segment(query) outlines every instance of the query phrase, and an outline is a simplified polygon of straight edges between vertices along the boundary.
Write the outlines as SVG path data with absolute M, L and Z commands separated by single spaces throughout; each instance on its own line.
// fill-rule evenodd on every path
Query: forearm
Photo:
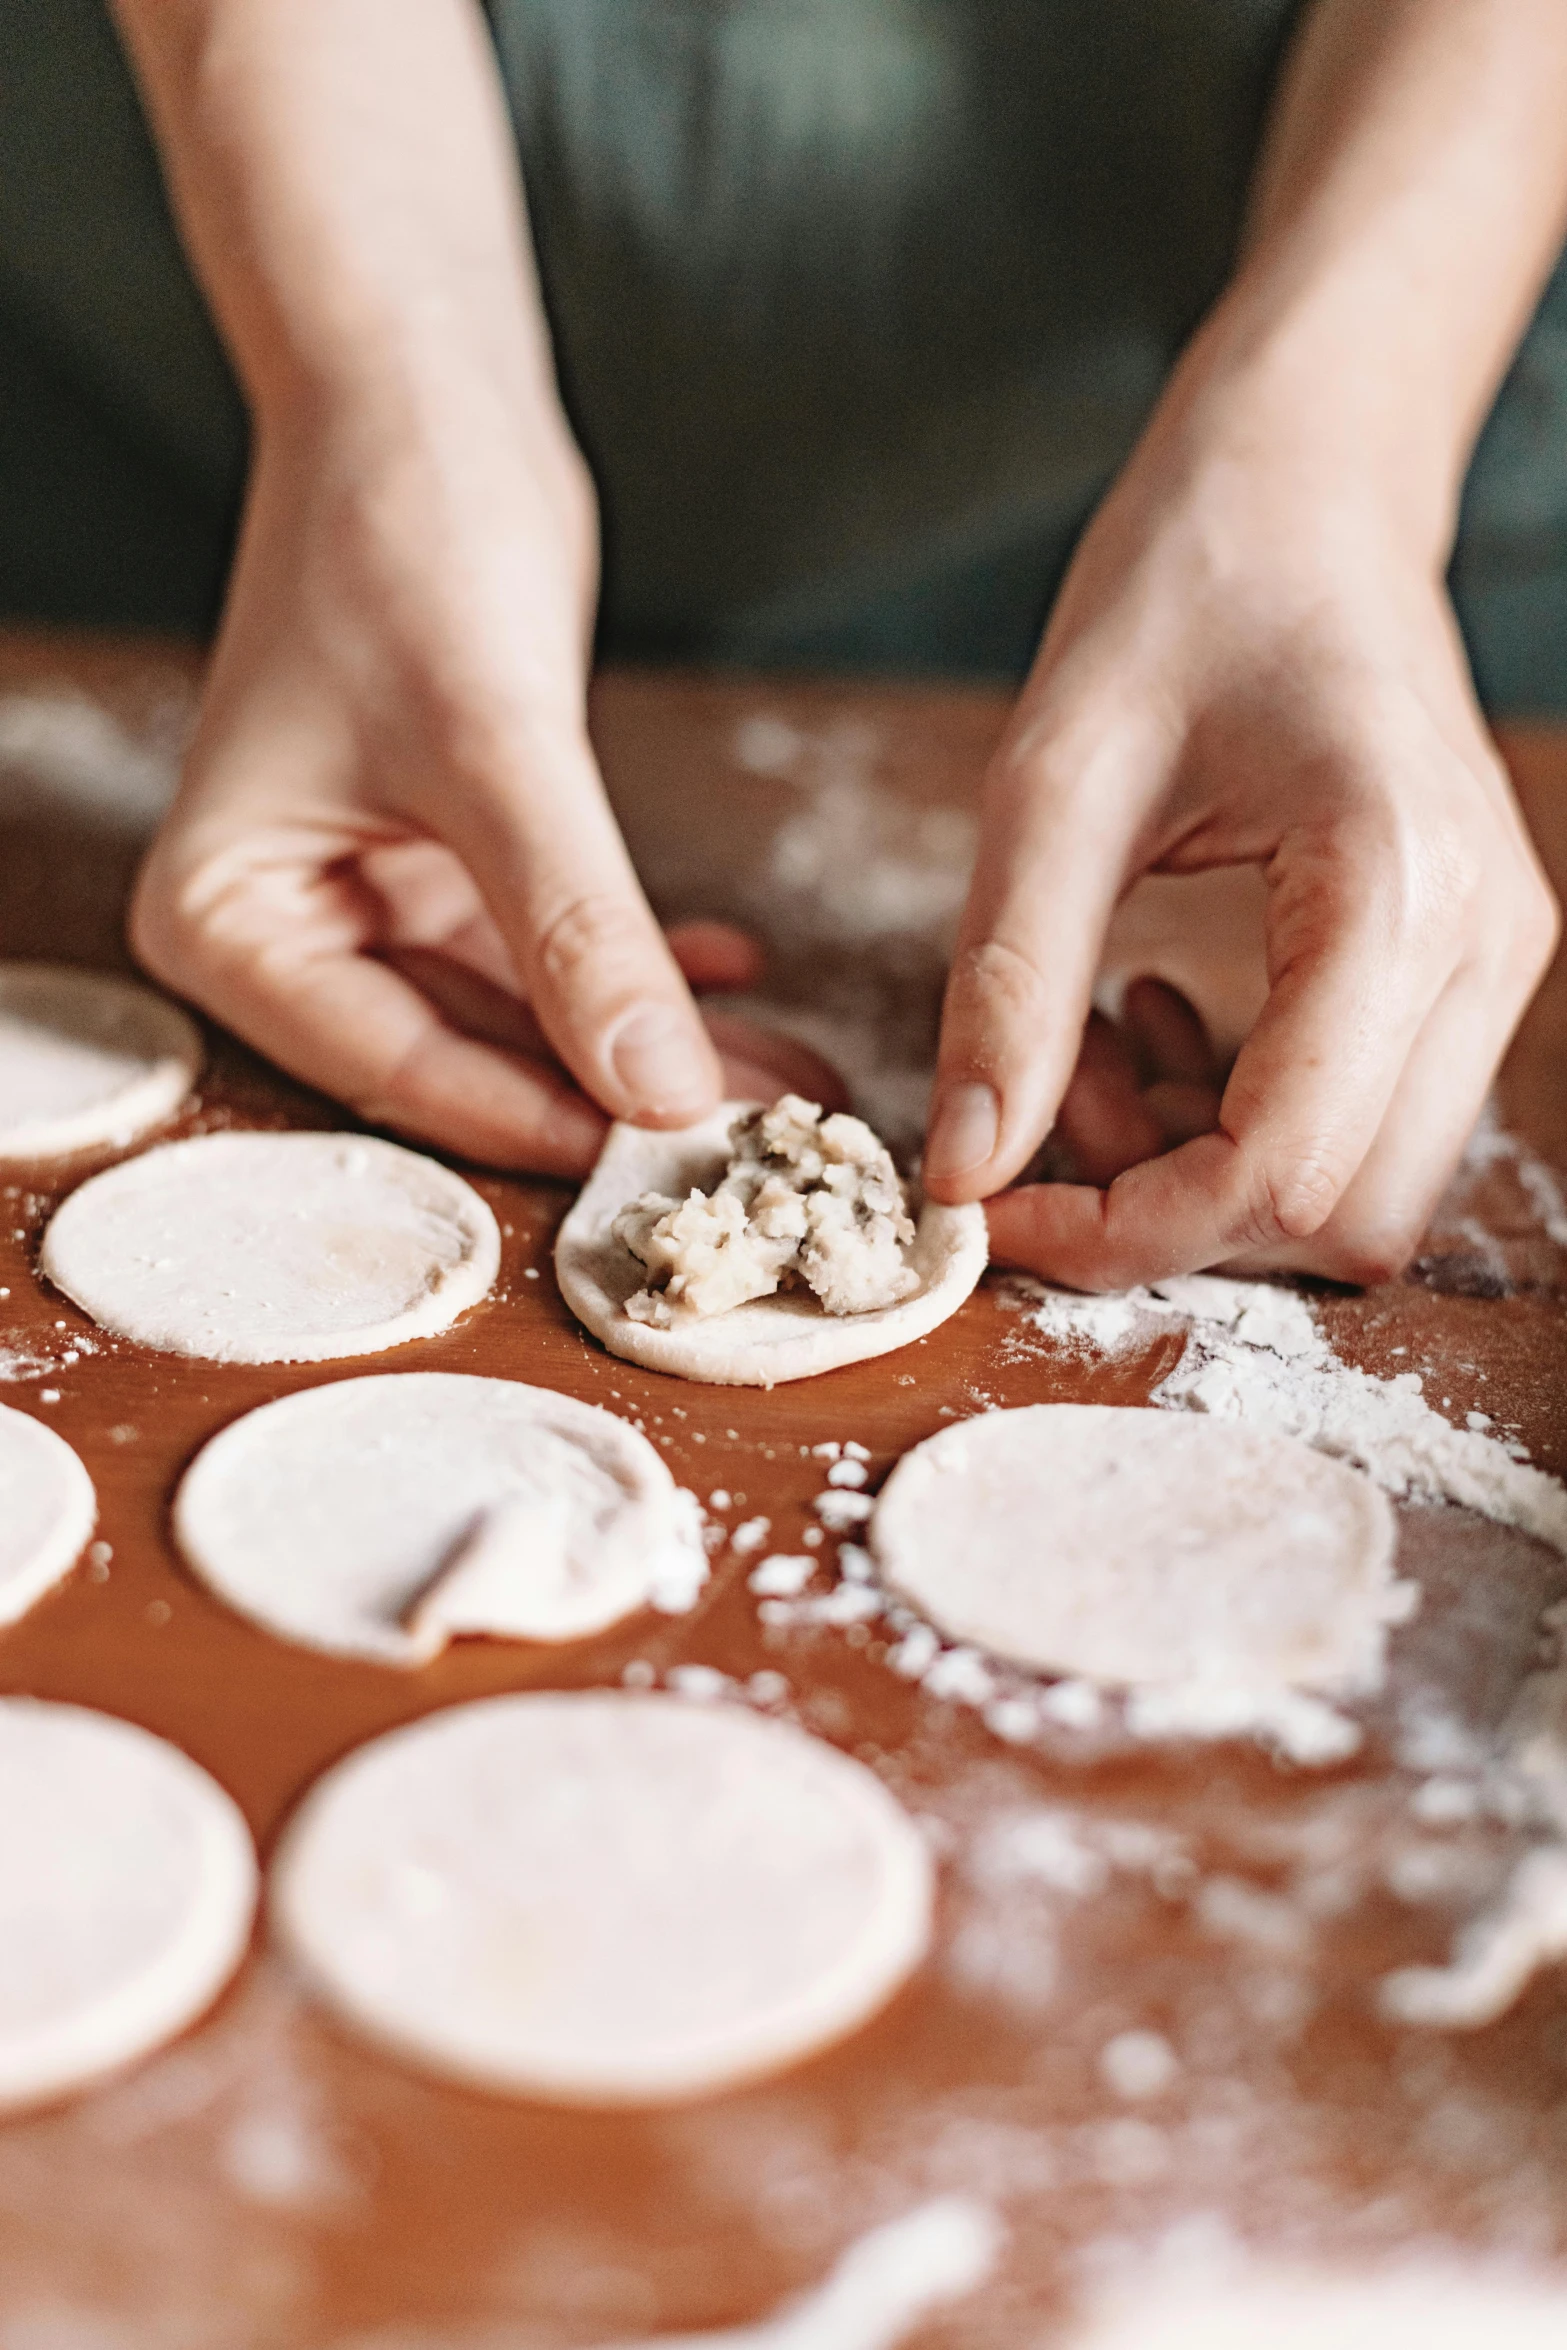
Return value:
M 1326 451 L 1328 463 L 1366 470 L 1443 558 L 1470 449 L 1567 227 L 1567 11 L 1558 0 L 1316 0 L 1288 62 L 1257 174 L 1247 240 L 1234 280 L 1194 346 L 1182 394 L 1200 403 L 1210 386 L 1242 383 L 1252 408 Z
M 550 365 L 504 104 L 475 0 L 114 0 L 116 15 L 146 92 L 182 231 L 253 406 L 263 419 L 302 407 L 401 397 L 449 402 L 464 382 L 520 409 L 550 404 Z

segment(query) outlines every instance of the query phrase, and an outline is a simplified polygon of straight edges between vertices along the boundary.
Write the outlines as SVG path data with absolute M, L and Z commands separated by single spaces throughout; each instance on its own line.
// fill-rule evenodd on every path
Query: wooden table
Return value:
M 274 1642 L 216 1605 L 180 1570 L 167 1536 L 170 1489 L 201 1442 L 260 1401 L 380 1363 L 246 1370 L 154 1357 L 117 1343 L 61 1368 L 85 1321 L 35 1277 L 37 1239 L 59 1193 L 42 1176 L 0 1202 L 0 1394 L 68 1436 L 93 1472 L 113 1561 L 102 1580 L 85 1567 L 0 1641 L 0 1689 L 97 1704 L 178 1741 L 243 1804 L 263 1847 L 320 1770 L 363 1740 L 434 1707 L 496 1690 L 615 1683 L 630 1662 L 784 1673 L 794 1717 L 871 1762 L 938 1836 L 946 1877 L 937 1956 L 883 2017 L 842 2049 L 743 2096 L 638 2119 L 568 2114 L 442 2089 L 364 2050 L 315 2010 L 264 1946 L 204 2025 L 117 2084 L 0 2129 L 0 2341 L 174 2350 L 520 2350 L 741 2321 L 820 2278 L 849 2240 L 928 2195 L 957 2188 L 989 2200 L 1011 2231 L 996 2280 L 916 2336 L 952 2350 L 1068 2342 L 1098 2276 L 1135 2267 L 1164 2230 L 1203 2213 L 1267 2256 L 1376 2259 L 1425 2238 L 1567 2266 L 1567 2049 L 1559 1980 L 1542 1979 L 1503 2023 L 1470 2037 L 1391 2031 L 1372 1998 L 1389 1966 L 1437 1957 L 1508 1866 L 1504 1831 L 1422 1829 L 1390 1744 L 1423 1689 L 1472 1729 L 1493 1726 L 1534 1656 L 1538 1609 L 1567 1586 L 1562 1560 L 1456 1512 L 1408 1512 L 1401 1559 L 1428 1587 L 1361 1757 L 1335 1772 L 1283 1771 L 1250 1747 L 1111 1755 L 1020 1751 L 888 1672 L 869 1628 L 767 1629 L 731 1552 L 689 1618 L 642 1618 L 566 1651 L 472 1641 L 416 1674 L 334 1661 Z M 623 819 L 662 911 L 740 913 L 773 937 L 777 997 L 809 1022 L 857 1010 L 871 1076 L 915 1089 L 940 977 L 928 930 L 952 899 L 968 800 L 1004 705 L 989 694 L 615 676 L 599 687 L 595 725 Z M 506 1235 L 496 1294 L 447 1336 L 392 1354 L 385 1367 L 478 1371 L 535 1380 L 643 1418 L 682 1481 L 772 1519 L 772 1545 L 795 1549 L 822 1473 L 801 1448 L 853 1436 L 871 1449 L 873 1479 L 956 1412 L 1040 1400 L 1144 1401 L 1180 1341 L 1109 1360 L 1017 1348 L 1018 1313 L 993 1281 L 941 1333 L 906 1354 L 766 1394 L 689 1388 L 607 1358 L 566 1315 L 548 1270 L 562 1187 L 478 1172 Z M 9 637 L 0 652 L 0 701 L 0 952 L 120 963 L 119 908 L 156 792 L 157 763 L 126 748 L 168 742 L 186 713 L 194 663 L 179 649 Z M 1415 1276 L 1369 1295 L 1320 1297 L 1334 1345 L 1373 1371 L 1417 1365 L 1456 1418 L 1480 1403 L 1549 1469 L 1567 1470 L 1562 1253 L 1505 1167 L 1447 1212 Z M 1567 1161 L 1567 971 L 1557 971 L 1524 1028 L 1502 1093 L 1505 1118 L 1548 1158 Z M 337 1114 L 219 1035 L 188 1131 L 225 1123 L 338 1125 Z M 1534 731 L 1507 743 L 1547 861 L 1567 884 L 1567 738 Z M 1172 2084 L 1141 2104 L 1115 2094 L 1099 2055 L 1126 2028 L 1161 2032 L 1181 2060 Z M 1159 892 L 1130 918 L 1129 958 L 1185 969 L 1191 926 Z M 1052 1836 L 1095 1866 L 1040 1864 Z M 103 717 L 37 696 L 88 695 Z

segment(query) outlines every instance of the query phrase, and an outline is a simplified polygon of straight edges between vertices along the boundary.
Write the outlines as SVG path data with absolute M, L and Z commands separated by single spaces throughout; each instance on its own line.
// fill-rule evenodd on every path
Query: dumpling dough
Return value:
M 229 1363 L 310 1362 L 371 1353 L 443 1330 L 490 1289 L 499 1264 L 499 1235 L 493 1213 L 471 1185 L 432 1159 L 376 1138 L 313 1132 L 213 1134 L 155 1149 L 92 1178 L 67 1199 L 46 1229 L 40 1263 L 44 1275 L 103 1327 L 152 1348 Z
M 915 1826 L 869 1770 L 797 1729 L 740 1710 L 655 1695 L 595 1692 L 501 1697 L 440 1712 L 361 1748 L 317 1785 L 286 1832 L 271 1875 L 273 1926 L 320 1991 L 352 2023 L 421 2067 L 492 2089 L 576 2105 L 645 2106 L 713 2093 L 777 2070 L 838 2040 L 878 2010 L 925 1955 L 930 1929 L 932 1867 Z
M 126 1722 L 77 1707 L 14 1697 L 0 1701 L 0 2111 L 55 2098 L 141 2057 L 177 2034 L 209 2005 L 237 1966 L 248 1944 L 258 1874 L 251 1839 L 239 1810 L 217 1784 L 173 1746 Z
M 987 1262 L 988 1244 L 983 1208 L 923 1203 L 907 1258 L 916 1286 L 901 1301 L 866 1312 L 827 1313 L 815 1297 L 796 1288 L 754 1297 L 725 1311 L 692 1317 L 676 1314 L 665 1328 L 626 1311 L 647 1280 L 647 1271 L 613 1230 L 616 1221 L 648 1193 L 683 1201 L 693 1189 L 712 1193 L 729 1166 L 731 1128 L 759 1105 L 732 1101 L 697 1126 L 674 1132 L 655 1132 L 623 1124 L 614 1125 L 592 1176 L 561 1227 L 554 1258 L 562 1294 L 580 1321 L 615 1353 L 641 1364 L 707 1383 L 769 1387 L 905 1347 L 946 1320 L 973 1290 Z
M 883 1579 L 949 1636 L 1044 1671 L 1124 1687 L 1205 1684 L 1257 1690 L 1285 1687 L 1349 1694 L 1379 1680 L 1387 1625 L 1407 1617 L 1412 1591 L 1393 1576 L 1394 1524 L 1387 1498 L 1360 1472 L 1297 1441 L 1195 1416 L 1099 1406 L 1051 1405 L 996 1412 L 950 1426 L 903 1457 L 878 1500 L 868 1538 Z
M 688 1606 L 707 1573 L 698 1512 L 649 1441 L 614 1414 L 566 1396 L 509 1381 L 457 1374 L 413 1373 L 358 1378 L 303 1391 L 255 1410 L 219 1434 L 202 1451 L 180 1485 L 173 1514 L 176 1539 L 195 1572 L 218 1596 L 271 1633 L 306 1646 L 407 1668 L 424 1664 L 465 1631 L 555 1643 L 588 1636 L 651 1602 Z
M 92 1534 L 96 1518 L 96 1496 L 88 1472 L 70 1445 L 40 1421 L 8 1407 L 0 1407 L 0 1626 L 13 1623 L 70 1570 Z
M 171 1116 L 184 1099 L 202 1068 L 200 1032 L 182 1011 L 145 988 L 102 974 L 61 965 L 4 962 L 0 967 L 0 1163 L 42 1161 L 106 1146 L 126 1146 Z

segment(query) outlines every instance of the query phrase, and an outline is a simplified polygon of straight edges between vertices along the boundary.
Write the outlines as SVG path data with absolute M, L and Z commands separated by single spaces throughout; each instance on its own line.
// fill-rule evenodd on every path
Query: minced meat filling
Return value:
M 649 1272 L 649 1283 L 626 1303 L 630 1318 L 668 1327 L 675 1319 L 715 1315 L 801 1280 L 832 1315 L 870 1312 L 898 1302 L 920 1286 L 905 1253 L 915 1237 L 902 1183 L 887 1151 L 866 1123 L 842 1112 L 824 1116 L 820 1106 L 787 1094 L 773 1106 L 738 1119 L 731 1134 L 731 1163 L 711 1194 L 693 1190 L 683 1202 L 648 1192 L 614 1218 L 612 1232 Z

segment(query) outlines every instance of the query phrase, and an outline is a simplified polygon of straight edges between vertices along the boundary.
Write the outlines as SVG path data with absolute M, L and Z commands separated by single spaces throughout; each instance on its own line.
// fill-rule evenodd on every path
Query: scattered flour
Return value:
M 1001 2249 L 1001 2226 L 986 2206 L 963 2196 L 935 2199 L 865 2235 L 842 2256 L 825 2282 L 762 2323 L 693 2334 L 659 2335 L 655 2342 L 615 2344 L 609 2350 L 894 2350 L 927 2314 L 978 2289 L 992 2273 Z
M 1256 2350 L 1316 2350 L 1326 2342 L 1347 2350 L 1467 2350 L 1478 2342 L 1505 2344 L 1508 2350 L 1554 2350 L 1567 2326 L 1567 2295 L 1558 2276 L 1528 2273 L 1490 2259 L 1462 2267 L 1449 2256 L 1427 2256 L 1359 2275 L 1235 2260 L 1235 2273 L 1207 2278 L 1149 2277 L 1145 2261 L 1136 2276 L 1106 2298 L 1094 2320 L 1068 2338 L 1067 2350 Z
M 1485 1414 L 1473 1413 L 1457 1428 L 1425 1401 L 1417 1372 L 1384 1380 L 1337 1359 L 1304 1299 L 1287 1289 L 1194 1275 L 1116 1297 L 1088 1298 L 1030 1287 L 1030 1320 L 1043 1334 L 1069 1345 L 1114 1353 L 1174 1324 L 1188 1333 L 1183 1357 L 1151 1398 L 1161 1408 L 1199 1410 L 1297 1436 L 1356 1463 L 1398 1499 L 1456 1504 L 1534 1537 L 1567 1556 L 1567 1490 L 1492 1433 Z M 1542 1965 L 1567 1957 L 1567 1665 L 1560 1663 L 1528 1681 L 1501 1737 L 1491 1771 L 1491 1809 L 1521 1821 L 1535 1833 L 1498 1901 L 1462 1930 L 1449 1965 L 1405 1968 L 1385 1980 L 1380 1999 L 1389 2018 L 1409 2024 L 1478 2029 L 1507 2011 Z M 1470 1147 L 1470 1168 L 1509 1163 L 1549 1239 L 1567 1245 L 1567 1205 L 1552 1171 L 1488 1120 Z M 1128 1719 L 1128 1727 L 1155 1736 L 1183 1727 L 1178 1721 Z M 1301 1760 L 1314 1759 L 1298 1745 L 1305 1723 L 1280 1741 Z M 1323 1761 L 1334 1759 L 1332 1724 L 1322 1722 Z M 1567 1625 L 1558 1609 L 1551 1627 L 1560 1638 Z
M 1114 2094 L 1126 2101 L 1141 2101 L 1159 2096 L 1175 2082 L 1181 2069 L 1178 2055 L 1162 2034 L 1142 2029 L 1132 2029 L 1115 2035 L 1101 2050 L 1099 2064 L 1102 2076 Z
M 1493 1110 L 1488 1104 L 1466 1148 L 1461 1176 L 1479 1176 L 1500 1165 L 1511 1166 L 1517 1181 L 1546 1238 L 1560 1247 L 1567 1247 L 1567 1198 L 1554 1171 L 1520 1139 L 1502 1128 Z M 1475 1236 L 1483 1245 L 1492 1238 L 1481 1229 Z
M 760 712 L 741 723 L 734 742 L 737 760 L 748 772 L 788 783 L 800 794 L 800 805 L 778 826 L 767 874 L 775 919 L 780 898 L 816 936 L 859 942 L 914 935 L 940 943 L 949 940 L 966 893 L 977 840 L 976 820 L 967 810 L 939 806 L 912 810 L 905 794 L 880 785 L 876 773 L 881 744 L 875 728 L 845 716 L 812 733 Z
M 1476 2030 L 1510 2009 L 1540 1968 L 1567 1957 L 1567 1654 L 1567 1602 L 1548 1610 L 1544 1624 L 1558 1646 L 1555 1661 L 1525 1682 L 1501 1732 L 1499 1752 L 1480 1784 L 1467 1790 L 1475 1805 L 1519 1824 L 1535 1838 L 1521 1855 L 1498 1899 L 1461 1930 L 1448 1965 L 1407 1967 L 1384 1979 L 1380 2002 L 1390 2019 L 1409 2024 Z M 1456 1790 L 1439 1780 L 1426 1782 L 1426 1811 L 1460 1818 Z
M 1537 1538 L 1567 1556 L 1567 1493 L 1560 1481 L 1529 1465 L 1486 1429 L 1454 1426 L 1424 1400 L 1421 1376 L 1412 1370 L 1388 1380 L 1346 1364 L 1335 1355 L 1303 1296 L 1265 1284 L 1205 1275 L 1183 1277 L 1100 1300 L 1027 1284 L 1030 1323 L 1049 1338 L 1108 1354 L 1169 1328 L 1185 1331 L 1187 1343 L 1179 1363 L 1151 1397 L 1162 1408 L 1196 1410 L 1304 1440 L 1361 1468 L 1396 1499 L 1455 1503 Z
M 1151 1398 L 1162 1409 L 1199 1411 L 1307 1441 L 1358 1466 L 1395 1499 L 1458 1504 L 1537 1538 L 1567 1556 L 1567 1490 L 1484 1426 L 1455 1427 L 1425 1401 L 1418 1372 L 1382 1379 L 1338 1359 L 1304 1297 L 1281 1286 L 1214 1276 L 1185 1276 L 1120 1295 L 1091 1298 L 1017 1278 L 1010 1288 L 1034 1332 L 1068 1349 L 1114 1354 L 1173 1331 L 1186 1338 L 1181 1358 Z M 1288 1760 L 1315 1768 L 1344 1761 L 1362 1742 L 1359 1727 L 1325 1699 L 1298 1690 L 1144 1689 L 1116 1702 L 1085 1681 L 1044 1683 L 974 1648 L 947 1644 L 915 1613 L 856 1583 L 839 1562 L 842 1582 L 812 1593 L 790 1567 L 758 1593 L 768 1627 L 882 1624 L 889 1636 L 884 1658 L 892 1670 L 944 1701 L 973 1707 L 1005 1744 L 1029 1745 L 1062 1733 L 1110 1748 L 1128 1735 L 1138 1740 L 1255 1738 Z M 853 1536 L 866 1510 L 866 1496 L 834 1485 L 812 1505 L 830 1534 Z M 1547 1925 L 1567 1946 L 1567 1856 L 1565 1850 L 1560 1924 Z M 1564 1737 L 1562 1833 L 1567 1838 L 1567 1742 Z M 1528 1887 L 1536 1908 L 1546 1872 L 1540 1870 Z
M 27 1333 L 23 1343 L 15 1344 L 0 1340 L 0 1384 L 18 1384 L 41 1379 L 72 1369 L 82 1358 L 102 1353 L 105 1349 L 96 1338 L 79 1330 L 70 1332 L 69 1343 L 61 1342 L 54 1346 L 34 1342 L 34 1333 Z
M 193 716 L 193 703 L 184 687 L 167 695 L 144 736 L 132 736 L 109 711 L 76 691 L 0 695 L 0 771 L 4 771 L 7 796 L 26 794 L 29 784 L 55 804 L 66 800 L 83 814 L 118 827 L 149 831 L 161 818 L 173 796 L 182 748 Z

